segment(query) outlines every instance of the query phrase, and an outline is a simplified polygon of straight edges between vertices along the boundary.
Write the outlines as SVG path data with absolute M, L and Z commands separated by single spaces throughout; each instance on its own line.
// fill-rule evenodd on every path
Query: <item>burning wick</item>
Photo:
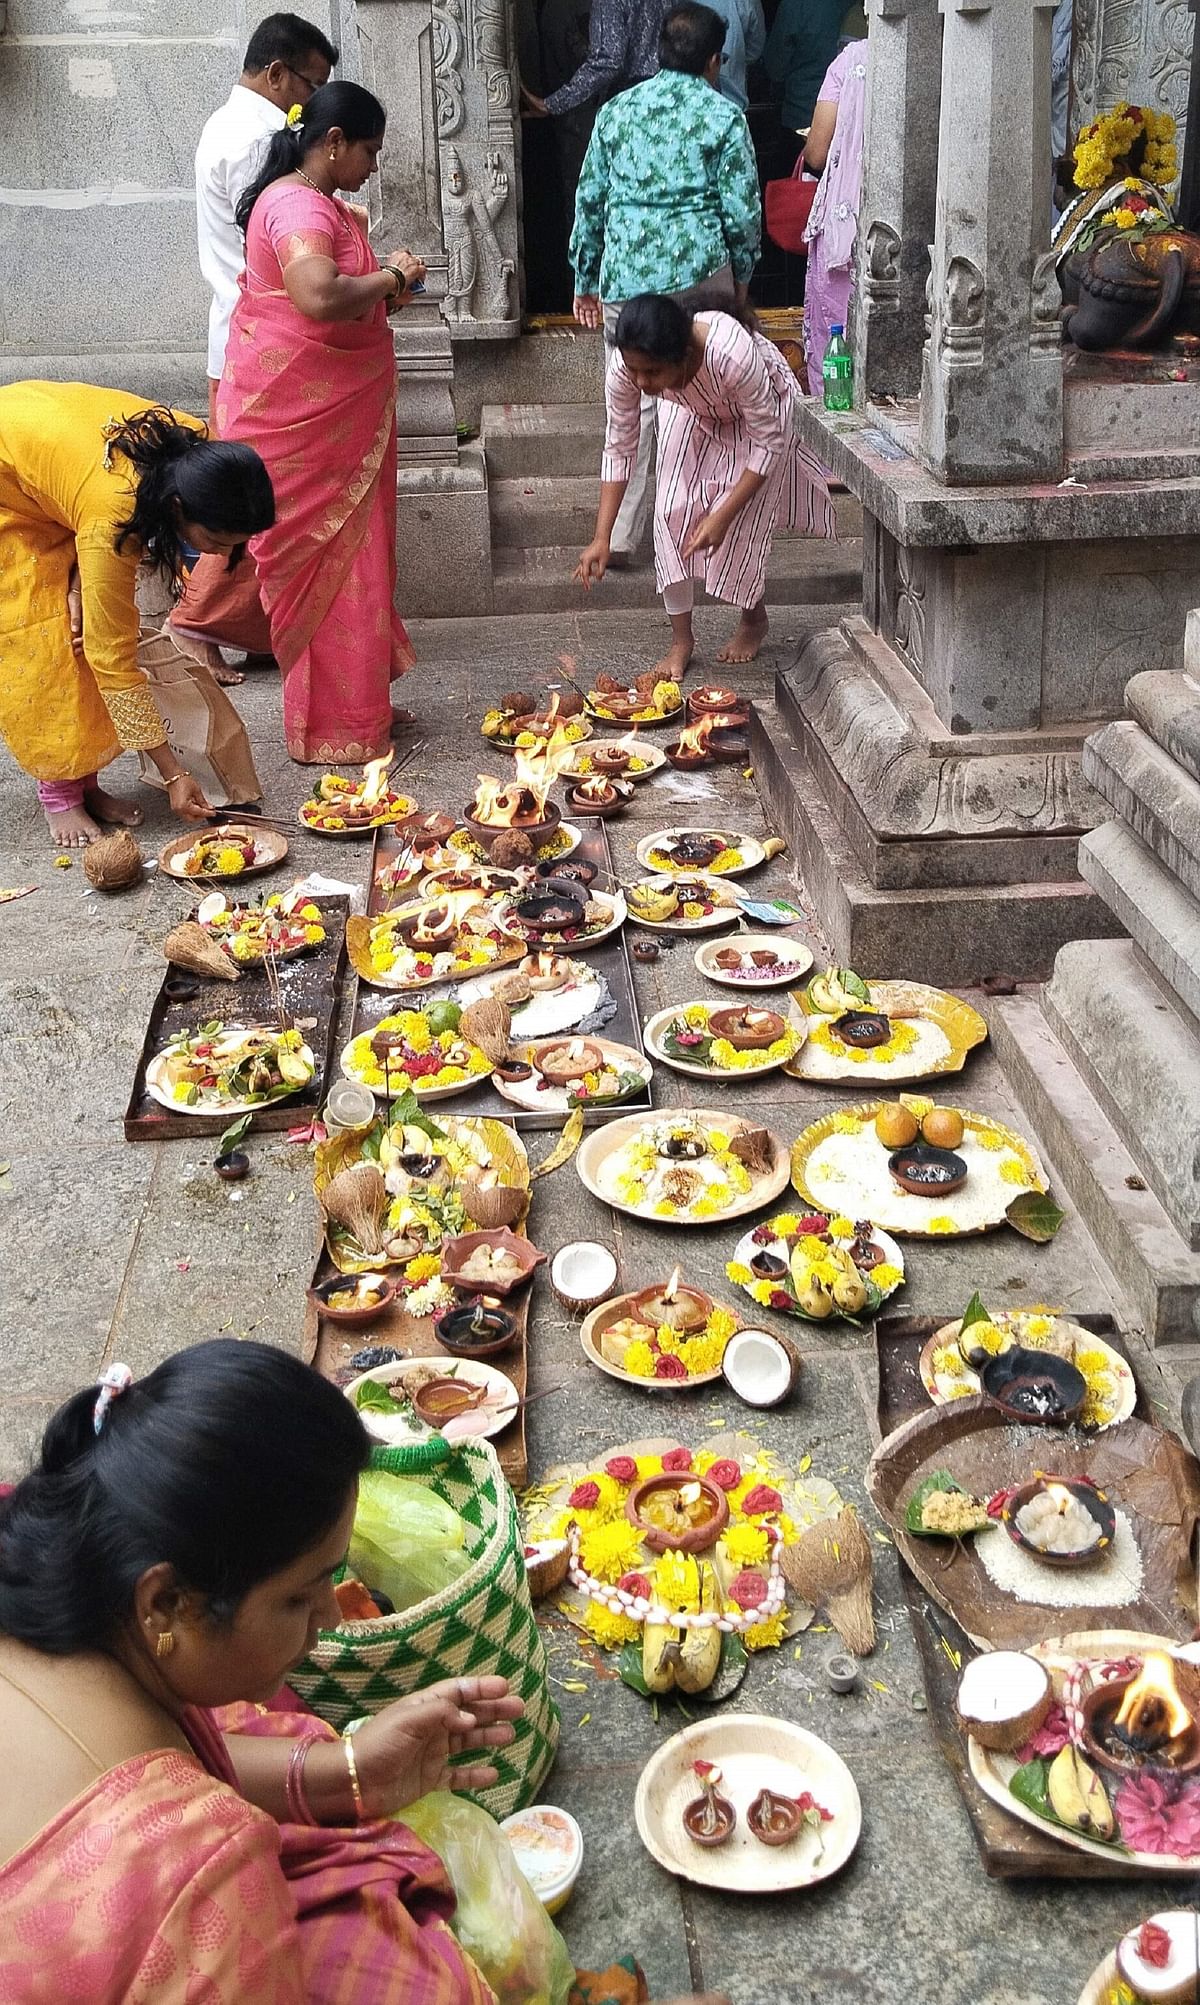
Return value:
M 1179 1741 L 1193 1727 L 1193 1720 L 1177 1689 L 1171 1659 L 1163 1652 L 1149 1652 L 1144 1660 L 1141 1672 L 1130 1685 L 1110 1728 L 1110 1734 L 1134 1754 L 1156 1753 L 1169 1763 L 1185 1750 L 1171 1747 L 1171 1743 Z
M 664 1304 L 669 1304 L 674 1302 L 681 1281 L 681 1268 L 678 1264 L 674 1269 L 662 1293 L 662 1300 Z

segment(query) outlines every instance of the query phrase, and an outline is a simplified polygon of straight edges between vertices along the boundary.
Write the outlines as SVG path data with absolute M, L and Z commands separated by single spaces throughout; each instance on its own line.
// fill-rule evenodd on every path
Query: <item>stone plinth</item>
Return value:
M 1199 691 L 1185 675 L 1150 674 L 1133 678 L 1128 694 L 1135 717 L 1109 724 L 1086 742 L 1082 763 L 1085 776 L 1115 812 L 1115 818 L 1085 837 L 1079 846 L 1082 876 L 1133 936 L 1120 944 L 1076 942 L 1062 948 L 1038 1005 L 1004 1006 L 1003 1055 L 1018 1087 L 1032 1092 L 1043 1116 L 1042 1135 L 1115 1269 L 1126 1279 L 1155 1340 L 1196 1341 L 1200 1327 L 1200 782 L 1171 752 L 1176 743 L 1197 763 Z M 1098 1169 L 1118 1148 L 1132 1159 L 1123 1187 L 1138 1194 L 1135 1208 Z M 1097 1118 L 1112 1139 L 1097 1147 Z M 1037 1083 L 1033 1074 L 1058 1083 L 1056 1091 Z M 1030 1057 L 1031 1045 L 1042 1048 L 1036 1067 Z

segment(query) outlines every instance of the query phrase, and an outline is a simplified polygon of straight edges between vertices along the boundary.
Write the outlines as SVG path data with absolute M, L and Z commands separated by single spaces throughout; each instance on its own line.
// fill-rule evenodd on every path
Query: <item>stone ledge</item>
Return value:
M 1126 707 L 1151 738 L 1195 780 L 1200 781 L 1200 687 L 1189 672 L 1190 664 L 1187 652 L 1194 626 L 1200 642 L 1200 622 L 1194 612 L 1188 618 L 1188 639 L 1185 643 L 1185 672 L 1145 671 L 1132 677 L 1126 685 L 1125 694 Z
M 1042 997 L 1043 1012 L 1100 1104 L 1129 1143 L 1143 1173 L 1190 1250 L 1200 1250 L 1200 1031 L 1128 942 L 1075 942 L 1061 949 Z
M 1108 724 L 1087 740 L 1081 765 L 1088 780 L 1192 895 L 1200 898 L 1200 785 L 1134 721 L 1123 720 Z
M 1110 908 L 1145 957 L 1200 1025 L 1200 906 L 1154 853 L 1121 821 L 1110 821 L 1084 837 L 1079 846 L 1079 872 Z
M 897 439 L 905 435 L 900 425 L 887 426 L 887 413 L 869 408 L 867 414 L 828 412 L 809 399 L 800 408 L 799 430 L 804 441 L 898 541 L 909 548 L 1116 540 L 1127 544 L 1148 539 L 1200 535 L 1200 478 L 1188 477 L 1148 485 L 1136 479 L 950 488 L 937 480 Z
M 1144 1181 L 1140 1168 L 1048 1022 L 1035 997 L 1024 995 L 996 1002 L 989 1013 L 993 1043 L 1005 1073 L 1061 1181 L 1061 1192 L 1074 1204 L 1125 1292 L 1151 1344 L 1194 1344 L 1200 1334 L 1200 1256 L 1189 1250 L 1151 1189 L 1129 1187 L 1128 1178 Z

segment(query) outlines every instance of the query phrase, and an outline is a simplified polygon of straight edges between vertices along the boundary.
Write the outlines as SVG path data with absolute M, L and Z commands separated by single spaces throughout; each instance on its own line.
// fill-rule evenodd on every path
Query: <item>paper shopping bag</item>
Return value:
M 137 660 L 153 692 L 169 744 L 183 766 L 199 782 L 213 807 L 261 802 L 263 790 L 255 768 L 247 733 L 238 712 L 203 662 L 182 653 L 167 629 L 142 629 Z M 140 754 L 141 776 L 149 785 L 164 785 L 156 768 L 144 752 Z

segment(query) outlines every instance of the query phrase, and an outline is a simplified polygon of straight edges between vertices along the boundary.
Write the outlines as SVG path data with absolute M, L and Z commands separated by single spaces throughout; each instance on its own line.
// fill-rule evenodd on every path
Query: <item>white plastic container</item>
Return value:
M 583 1862 L 583 1837 L 576 1820 L 567 1812 L 556 1806 L 534 1805 L 503 1820 L 501 1827 L 508 1837 L 522 1872 L 549 1915 L 555 1915 L 564 1907 L 577 1881 Z

